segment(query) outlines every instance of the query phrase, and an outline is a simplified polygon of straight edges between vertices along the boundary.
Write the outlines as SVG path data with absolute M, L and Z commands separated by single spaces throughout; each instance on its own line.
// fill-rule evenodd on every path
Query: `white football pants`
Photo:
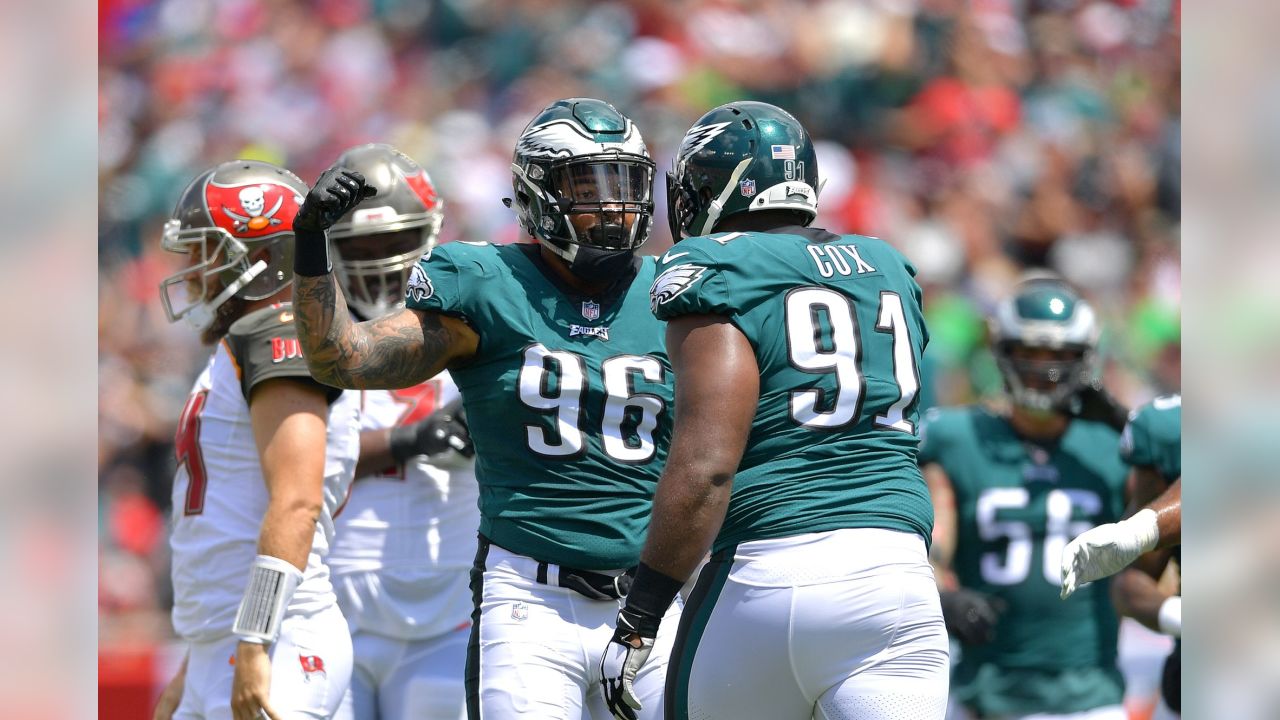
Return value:
M 934 578 L 923 541 L 917 534 L 877 529 L 847 529 L 742 543 L 730 552 L 717 553 L 703 570 L 686 607 L 673 653 L 667 687 L 667 720 L 765 718 L 772 720 L 942 720 L 946 711 L 949 677 L 949 646 Z
M 464 674 L 469 628 L 466 624 L 442 636 L 418 640 L 402 640 L 364 631 L 353 633 L 354 666 L 349 693 L 334 716 L 335 720 L 466 720 Z
M 468 676 L 468 695 L 477 696 L 479 716 L 470 720 L 509 720 L 515 718 L 546 720 L 613 720 L 602 696 L 600 661 L 611 638 L 622 601 L 590 599 L 570 589 L 536 582 L 538 561 L 491 545 L 484 560 L 480 590 L 479 620 L 472 630 L 471 667 L 478 668 L 478 677 Z M 644 708 L 638 712 L 638 720 L 660 720 L 663 710 L 663 686 L 672 644 L 679 622 L 681 601 L 678 597 L 664 618 L 653 650 L 634 683 Z
M 347 622 L 335 605 L 308 618 L 290 616 L 283 621 L 279 638 L 270 648 L 271 666 L 270 704 L 281 716 L 293 720 L 327 719 L 333 717 L 348 688 L 352 672 L 352 647 Z M 212 641 L 190 643 L 183 699 L 174 716 L 175 720 L 232 720 L 230 701 L 234 674 L 234 659 L 239 638 L 228 635 Z

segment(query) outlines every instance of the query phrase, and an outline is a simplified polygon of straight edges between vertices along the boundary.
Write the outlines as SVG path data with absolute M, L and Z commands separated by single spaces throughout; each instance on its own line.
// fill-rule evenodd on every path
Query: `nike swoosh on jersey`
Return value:
M 673 254 L 669 250 L 662 256 L 661 261 L 665 264 L 675 259 L 690 254 L 687 252 L 681 252 Z

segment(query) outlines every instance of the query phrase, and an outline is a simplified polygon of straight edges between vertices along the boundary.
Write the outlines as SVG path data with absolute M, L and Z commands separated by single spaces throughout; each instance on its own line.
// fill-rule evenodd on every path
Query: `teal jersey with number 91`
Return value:
M 669 438 L 673 378 L 664 347 L 664 326 L 649 314 L 647 289 L 654 275 L 654 259 L 642 258 L 635 278 L 598 296 L 582 295 L 564 285 L 539 256 L 538 246 L 457 242 L 438 247 L 414 268 L 406 286 L 407 306 L 461 317 L 479 334 L 476 357 L 449 370 L 461 392 L 476 453 L 476 473 L 480 487 L 481 533 L 503 548 L 547 562 L 590 570 L 622 569 L 637 564 Z
M 760 370 L 760 396 L 745 452 L 734 480 L 730 504 L 714 548 L 719 550 L 741 542 L 853 527 L 885 528 L 917 533 L 929 542 L 933 511 L 916 460 L 919 363 L 927 338 L 914 270 L 896 250 L 879 239 L 853 235 L 837 236 L 820 229 L 795 227 L 770 232 L 722 233 L 683 240 L 660 258 L 659 275 L 651 291 L 654 313 L 663 320 L 694 313 L 726 316 L 751 342 Z
M 990 716 L 1078 712 L 1122 702 L 1123 680 L 1116 666 L 1118 618 L 1110 600 L 1107 580 L 1086 585 L 1065 601 L 1059 598 L 1061 553 L 1068 541 L 1093 526 L 1118 520 L 1123 510 L 1127 469 L 1117 455 L 1118 433 L 1104 424 L 1074 419 L 1057 443 L 1035 444 L 1020 438 L 1006 418 L 981 405 L 930 410 L 923 419 L 920 454 L 921 464 L 938 463 L 948 476 L 954 492 L 957 527 L 954 569 L 961 586 L 1000 597 L 1008 604 L 995 629 L 995 639 L 987 645 L 964 646 L 953 683 L 953 695 L 971 709 Z

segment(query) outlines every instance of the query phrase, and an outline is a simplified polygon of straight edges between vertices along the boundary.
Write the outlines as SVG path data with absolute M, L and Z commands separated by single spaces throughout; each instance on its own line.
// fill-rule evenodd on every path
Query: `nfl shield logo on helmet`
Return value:
M 745 179 L 740 182 L 740 192 L 743 197 L 753 197 L 756 193 L 756 183 L 754 179 Z
M 601 306 L 597 303 L 590 301 L 583 301 L 581 308 L 581 313 L 583 317 L 589 320 L 597 320 L 600 316 Z

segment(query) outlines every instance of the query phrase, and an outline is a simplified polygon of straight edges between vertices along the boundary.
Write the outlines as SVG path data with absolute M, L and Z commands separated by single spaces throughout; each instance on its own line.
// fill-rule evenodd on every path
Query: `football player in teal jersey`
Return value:
M 1181 395 L 1160 396 L 1132 413 L 1121 437 L 1120 456 L 1133 468 L 1129 483 L 1131 517 L 1117 523 L 1098 527 L 1078 537 L 1064 551 L 1062 559 L 1062 596 L 1069 597 L 1083 584 L 1119 572 L 1112 583 L 1111 596 L 1120 614 L 1134 618 L 1150 629 L 1176 637 L 1174 648 L 1164 665 L 1161 684 L 1161 704 L 1157 707 L 1155 718 L 1175 717 L 1180 711 L 1181 595 L 1161 587 L 1160 580 L 1172 560 L 1180 566 L 1181 514 Z
M 655 316 L 668 321 L 666 343 L 679 379 L 671 453 L 658 488 L 642 560 L 605 659 L 606 694 L 619 719 L 649 708 L 632 683 L 667 624 L 662 615 L 709 548 L 713 553 L 687 603 L 667 676 L 666 718 L 872 719 L 944 717 L 949 649 L 927 549 L 933 511 L 916 461 L 918 368 L 927 337 L 914 269 L 894 248 L 879 239 L 813 229 L 820 183 L 813 142 L 798 120 L 779 108 L 761 102 L 734 102 L 708 112 L 686 134 L 668 179 L 672 231 L 680 241 L 664 255 L 651 294 Z
M 943 588 L 943 606 L 949 628 L 961 643 L 961 656 L 952 681 L 954 701 L 975 718 L 1060 717 L 1125 720 L 1123 679 L 1116 663 L 1119 624 L 1104 583 L 1095 583 L 1065 602 L 1058 597 L 1062 549 L 1074 536 L 1098 524 L 1116 520 L 1123 510 L 1126 469 L 1115 451 L 1119 441 L 1116 412 L 1103 413 L 1107 422 L 1072 416 L 1082 404 L 1095 405 L 1107 397 L 1096 385 L 1099 326 L 1092 307 L 1065 283 L 1053 276 L 1031 275 L 997 306 L 991 325 L 993 349 L 1011 398 L 1007 411 L 979 405 L 928 411 L 922 424 L 920 458 L 930 485 L 936 515 L 933 549 Z
M 507 202 L 536 243 L 500 246 L 463 240 L 436 248 L 421 260 L 406 279 L 406 307 L 365 323 L 352 320 L 328 259 L 324 231 L 371 190 L 360 174 L 335 167 L 325 171 L 300 211 L 295 311 L 304 352 L 317 379 L 340 387 L 393 388 L 415 385 L 447 368 L 461 392 L 477 457 L 480 506 L 479 548 L 472 573 L 473 621 L 466 673 L 469 717 L 607 718 L 600 686 L 599 658 L 636 565 L 670 431 L 673 374 L 662 343 L 662 324 L 649 313 L 647 290 L 656 275 L 656 261 L 635 254 L 649 233 L 654 165 L 637 128 L 611 105 L 595 99 L 574 98 L 554 102 L 535 117 L 517 140 L 512 166 L 514 197 Z M 655 718 L 660 707 L 669 636 L 659 641 L 657 666 L 638 681 Z

